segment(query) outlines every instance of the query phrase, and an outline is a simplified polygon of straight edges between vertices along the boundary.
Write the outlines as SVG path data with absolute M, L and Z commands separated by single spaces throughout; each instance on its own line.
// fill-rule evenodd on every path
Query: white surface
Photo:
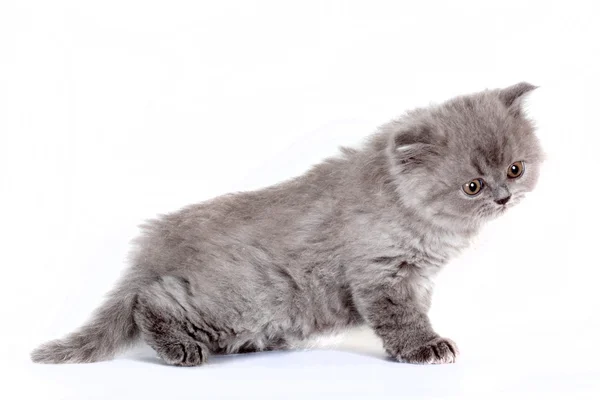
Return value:
M 350 397 L 595 398 L 599 380 L 598 263 L 598 186 L 600 135 L 597 121 L 600 61 L 598 7 L 593 1 L 316 2 L 105 1 L 101 2 L 4 0 L 0 5 L 0 260 L 2 271 L 0 306 L 1 398 L 72 399 L 262 397 Z M 216 358 L 206 367 L 187 369 L 165 367 L 155 361 L 151 352 L 94 365 L 36 366 L 28 361 L 28 352 L 40 342 L 63 335 L 81 324 L 124 269 L 128 243 L 142 220 L 222 193 L 259 187 L 302 173 L 308 166 L 336 152 L 337 145 L 354 145 L 378 126 L 407 109 L 489 87 L 507 86 L 524 79 L 541 86 L 529 99 L 529 114 L 536 120 L 548 157 L 537 192 L 507 215 L 489 226 L 470 250 L 449 265 L 438 280 L 431 317 L 437 330 L 457 341 L 462 353 L 457 365 L 424 367 L 399 364 L 383 359 L 380 344 L 367 333 L 352 333 L 334 349 Z
M 387 360 L 368 332 L 355 332 L 352 339 L 361 339 L 361 346 L 340 344 L 338 349 L 259 353 L 211 358 L 210 364 L 196 368 L 181 368 L 166 366 L 147 347 L 113 361 L 86 365 L 33 365 L 20 361 L 9 369 L 18 379 L 10 381 L 10 387 L 18 388 L 9 398 L 55 399 L 172 398 L 298 398 L 462 398 L 485 399 L 540 398 L 561 399 L 594 398 L 600 388 L 596 364 L 587 358 L 597 342 L 598 332 L 580 332 L 574 345 L 560 351 L 564 343 L 572 341 L 572 336 L 525 329 L 525 340 L 514 333 L 520 329 L 496 329 L 485 338 L 469 337 L 459 363 L 446 365 L 417 366 Z

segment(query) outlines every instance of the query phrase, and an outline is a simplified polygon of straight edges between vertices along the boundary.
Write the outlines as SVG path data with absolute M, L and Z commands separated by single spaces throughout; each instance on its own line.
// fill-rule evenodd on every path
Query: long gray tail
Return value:
M 110 293 L 105 303 L 98 308 L 89 322 L 79 329 L 64 338 L 46 343 L 40 346 L 31 353 L 31 360 L 37 363 L 87 363 L 110 359 L 117 352 L 133 342 L 140 334 L 133 318 L 133 310 L 136 300 L 136 293 L 123 281 L 114 291 Z

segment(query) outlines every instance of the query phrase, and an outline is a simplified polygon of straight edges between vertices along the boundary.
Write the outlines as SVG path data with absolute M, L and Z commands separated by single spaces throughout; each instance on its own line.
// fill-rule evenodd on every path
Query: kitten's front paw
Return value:
M 454 363 L 458 355 L 458 350 L 454 342 L 448 339 L 442 338 L 437 338 L 415 349 L 410 351 L 406 354 L 399 357 L 400 361 L 416 364 L 439 364 Z

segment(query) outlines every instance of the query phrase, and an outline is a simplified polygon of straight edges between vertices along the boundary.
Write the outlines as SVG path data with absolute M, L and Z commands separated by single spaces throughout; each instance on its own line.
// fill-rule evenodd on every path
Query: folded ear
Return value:
M 500 90 L 499 93 L 500 100 L 503 102 L 508 109 L 510 113 L 516 117 L 521 115 L 522 109 L 522 100 L 524 99 L 524 95 L 528 93 L 537 88 L 538 87 L 526 82 L 522 82 Z
M 393 161 L 396 165 L 408 167 L 411 166 L 416 166 L 424 164 L 433 157 L 438 154 L 439 139 L 435 133 L 433 128 L 423 123 L 415 123 L 417 124 L 405 126 L 393 133 L 391 139 L 390 148 Z

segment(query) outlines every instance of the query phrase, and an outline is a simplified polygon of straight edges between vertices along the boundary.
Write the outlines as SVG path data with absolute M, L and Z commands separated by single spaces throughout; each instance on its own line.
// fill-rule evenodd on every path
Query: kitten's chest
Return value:
M 346 251 L 360 258 L 367 257 L 371 259 L 393 259 L 424 267 L 438 268 L 447 263 L 449 259 L 456 255 L 468 245 L 469 241 L 468 237 L 439 229 L 435 229 L 406 218 L 399 218 L 393 213 L 375 218 L 369 218 L 359 219 L 357 224 L 353 226 L 351 230 L 346 230 Z
M 403 230 L 395 236 L 395 246 L 399 253 L 403 254 L 406 262 L 425 267 L 438 268 L 442 266 L 468 246 L 469 241 L 468 238 L 446 232 L 438 231 L 421 232 L 413 230 Z
M 433 265 L 440 266 L 448 262 L 448 260 L 455 256 L 468 245 L 468 239 L 457 237 L 451 237 L 433 234 L 432 235 L 423 237 L 416 240 L 411 241 L 409 248 L 416 258 L 421 258 L 420 262 L 427 262 Z

